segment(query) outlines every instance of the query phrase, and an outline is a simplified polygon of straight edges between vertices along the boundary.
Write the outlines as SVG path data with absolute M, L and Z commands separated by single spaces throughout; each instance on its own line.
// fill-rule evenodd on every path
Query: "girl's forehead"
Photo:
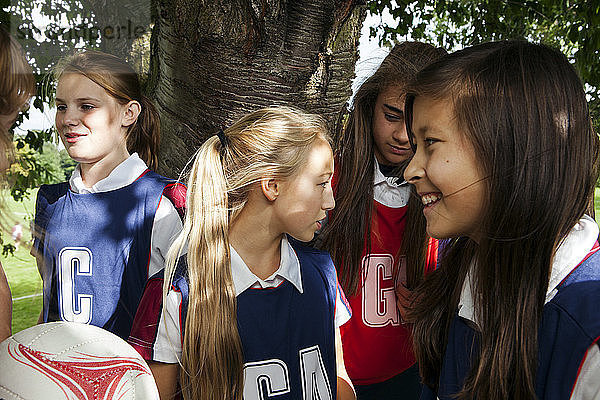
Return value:
M 420 133 L 417 131 L 443 130 L 454 127 L 456 121 L 452 102 L 448 99 L 437 99 L 432 97 L 422 96 L 418 96 L 414 98 L 412 109 L 413 132 Z
M 57 100 L 64 98 L 62 97 L 73 98 L 78 98 L 88 96 L 99 97 L 104 99 L 111 97 L 105 89 L 84 75 L 72 72 L 65 72 L 59 78 L 56 91 Z
M 306 158 L 302 171 L 309 173 L 325 174 L 330 172 L 333 173 L 333 153 L 330 145 L 326 140 L 319 138 L 312 144 Z
M 397 83 L 391 83 L 384 86 L 379 92 L 378 97 L 386 101 L 404 101 L 405 93 L 404 89 L 404 85 Z

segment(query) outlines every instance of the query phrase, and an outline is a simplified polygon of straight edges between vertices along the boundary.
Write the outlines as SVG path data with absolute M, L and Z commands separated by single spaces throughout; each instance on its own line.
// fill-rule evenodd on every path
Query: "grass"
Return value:
M 595 217 L 596 222 L 600 225 L 600 188 L 596 188 L 595 191 L 594 199 Z
M 0 257 L 3 266 L 7 275 L 13 298 L 13 319 L 12 328 L 14 333 L 27 328 L 36 324 L 42 305 L 42 297 L 38 294 L 42 293 L 42 283 L 34 259 L 29 253 L 29 249 L 31 237 L 29 229 L 29 222 L 33 216 L 36 192 L 30 198 L 21 203 L 17 203 L 5 196 L 8 219 L 8 225 L 12 226 L 16 220 L 20 220 L 24 228 L 24 235 L 22 244 L 14 256 Z M 596 188 L 595 199 L 596 221 L 600 223 L 600 189 Z M 3 233 L 6 244 L 10 239 L 10 233 Z
M 40 295 L 42 291 L 42 284 L 34 258 L 29 253 L 31 241 L 31 234 L 29 228 L 29 223 L 33 217 L 36 193 L 35 191 L 31 196 L 22 203 L 15 202 L 8 194 L 4 192 L 5 210 L 3 214 L 6 219 L 6 224 L 10 229 L 18 220 L 23 226 L 23 238 L 19 247 L 12 256 L 0 256 L 0 260 L 7 276 L 13 297 L 13 315 L 12 328 L 14 333 L 36 324 L 42 305 L 42 299 Z M 3 232 L 4 243 L 12 242 L 10 232 Z

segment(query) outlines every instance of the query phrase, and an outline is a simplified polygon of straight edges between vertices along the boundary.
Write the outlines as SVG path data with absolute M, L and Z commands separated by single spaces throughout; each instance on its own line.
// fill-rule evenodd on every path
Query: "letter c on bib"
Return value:
M 92 319 L 92 295 L 75 293 L 75 283 L 77 276 L 92 276 L 92 253 L 88 248 L 82 247 L 65 247 L 60 252 L 58 258 L 58 291 L 59 309 L 62 319 L 66 321 L 82 323 L 90 323 Z

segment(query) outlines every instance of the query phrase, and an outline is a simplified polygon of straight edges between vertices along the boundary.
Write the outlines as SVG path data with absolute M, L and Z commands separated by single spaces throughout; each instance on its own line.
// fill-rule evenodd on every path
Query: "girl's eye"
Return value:
M 93 110 L 94 106 L 89 104 L 84 104 L 80 107 L 85 111 Z
M 427 147 L 428 147 L 439 141 L 439 140 L 431 138 L 427 138 L 423 140 L 425 141 L 424 142 Z
M 66 110 L 66 105 L 57 105 L 57 111 L 61 112 Z
M 322 187 L 325 188 L 331 183 L 331 178 L 329 179 L 328 180 L 318 184 Z
M 384 113 L 385 119 L 391 122 L 396 122 L 400 121 L 404 119 L 402 114 L 396 115 L 398 114 Z

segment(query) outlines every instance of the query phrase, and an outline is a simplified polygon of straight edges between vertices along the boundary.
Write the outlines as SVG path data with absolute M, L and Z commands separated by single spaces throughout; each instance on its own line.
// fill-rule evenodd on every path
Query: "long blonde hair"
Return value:
M 189 284 L 189 301 L 184 333 L 180 380 L 184 397 L 190 399 L 241 399 L 243 390 L 243 362 L 242 345 L 237 329 L 236 298 L 231 271 L 228 233 L 230 224 L 237 216 L 246 203 L 250 191 L 262 177 L 288 178 L 294 175 L 303 165 L 312 144 L 319 138 L 330 141 L 325 123 L 320 117 L 286 107 L 270 107 L 248 114 L 223 132 L 208 139 L 198 151 L 189 175 L 187 197 L 187 212 L 183 229 L 171 248 L 167 258 L 163 291 L 163 305 L 171 285 L 179 257 L 187 245 L 187 277 Z

